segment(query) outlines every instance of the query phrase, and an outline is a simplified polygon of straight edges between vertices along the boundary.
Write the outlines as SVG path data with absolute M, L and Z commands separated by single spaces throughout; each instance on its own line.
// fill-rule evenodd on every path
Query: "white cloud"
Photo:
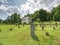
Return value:
M 8 14 L 19 13 L 20 13 L 19 9 L 20 10 L 17 6 L 9 6 L 6 11 Z
M 7 2 L 8 4 L 7 0 L 0 0 L 0 10 L 6 11 L 7 9 Z
M 54 7 L 60 4 L 60 0 L 27 0 L 26 3 L 25 3 L 21 5 L 20 6 L 20 7 L 9 5 L 11 6 L 6 6 L 8 5 L 8 1 L 6 0 L 0 0 L 0 10 L 2 10 L 6 11 L 9 15 L 16 12 L 17 13 L 21 14 L 22 16 L 28 13 L 35 13 L 33 12 L 42 8 L 48 10 L 49 12 L 52 8 L 53 7 Z
M 3 10 L 4 11 L 9 15 L 11 15 L 13 13 L 19 13 L 20 11 L 18 10 L 20 10 L 17 6 L 7 5 L 9 4 L 7 0 L 0 0 L 0 11 Z
M 7 4 L 9 2 L 6 0 L 0 0 L 0 4 Z
M 1 5 L 0 7 L 0 11 L 1 10 L 7 11 L 5 10 L 7 9 L 5 5 Z
M 49 11 L 54 7 L 60 4 L 60 0 L 27 0 L 25 4 L 21 5 L 20 6 L 21 10 L 20 8 L 21 12 L 23 12 L 25 14 L 29 13 L 33 13 L 33 12 L 42 8 L 48 10 Z

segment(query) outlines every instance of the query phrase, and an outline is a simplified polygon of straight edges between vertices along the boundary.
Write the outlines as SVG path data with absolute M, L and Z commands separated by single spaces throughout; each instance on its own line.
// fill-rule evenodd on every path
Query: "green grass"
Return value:
M 25 25 L 23 28 L 22 24 L 19 29 L 18 26 L 12 25 L 0 25 L 1 32 L 0 33 L 0 45 L 60 45 L 60 26 L 56 27 L 56 30 L 53 30 L 53 28 L 49 26 L 46 27 L 45 30 L 42 30 L 40 26 L 38 25 L 36 28 L 36 29 L 35 33 L 38 38 L 39 41 L 33 39 L 30 34 L 30 26 L 29 25 Z M 46 31 L 47 33 L 48 31 L 51 36 L 48 37 L 45 35 Z M 8 29 L 13 28 L 13 30 L 11 31 Z

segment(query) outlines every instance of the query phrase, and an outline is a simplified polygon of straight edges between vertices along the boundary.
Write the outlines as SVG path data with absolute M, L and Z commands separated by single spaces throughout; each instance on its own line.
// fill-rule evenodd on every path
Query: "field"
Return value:
M 45 30 L 42 30 L 39 24 L 38 27 L 37 25 L 35 32 L 35 34 L 37 38 L 31 36 L 30 31 L 30 26 L 29 25 L 25 25 L 23 28 L 23 24 L 22 26 L 21 24 L 19 29 L 18 26 L 14 25 L 0 25 L 0 31 L 1 29 L 0 34 L 0 45 L 60 45 L 60 25 L 57 25 L 59 26 L 55 28 L 57 29 L 53 30 L 53 28 L 49 26 L 49 25 L 45 27 Z M 46 32 L 49 32 L 50 36 L 46 36 Z M 12 28 L 12 30 L 9 29 Z M 35 39 L 34 40 L 34 38 L 35 38 Z

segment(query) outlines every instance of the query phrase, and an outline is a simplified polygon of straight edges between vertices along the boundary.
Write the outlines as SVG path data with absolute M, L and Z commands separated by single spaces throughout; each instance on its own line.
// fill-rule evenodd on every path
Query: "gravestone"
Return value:
M 51 28 L 51 23 L 50 26 Z
M 56 27 L 58 26 L 57 23 L 55 23 Z
M 51 36 L 50 35 L 47 31 L 45 35 L 47 36 Z
M 55 31 L 55 25 L 53 23 L 53 28 Z
M 52 26 L 51 22 L 47 25 L 50 25 L 50 28 Z
M 17 26 L 19 24 L 14 24 Z
M 10 28 L 9 30 L 12 31 L 14 29 Z
M 19 28 L 20 28 L 19 24 L 18 27 Z
M 42 26 L 42 30 L 44 30 L 44 24 L 42 24 L 41 28 Z

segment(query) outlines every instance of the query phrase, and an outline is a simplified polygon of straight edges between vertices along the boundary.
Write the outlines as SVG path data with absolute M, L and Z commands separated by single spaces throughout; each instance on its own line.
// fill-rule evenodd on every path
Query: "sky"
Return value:
M 41 9 L 42 8 L 46 10 L 51 11 L 53 7 L 55 7 L 59 5 L 60 5 L 60 0 L 0 0 L 0 19 L 4 19 L 3 20 L 7 18 L 5 17 L 12 15 L 10 14 L 17 13 L 21 15 L 21 17 L 22 17 L 28 13 L 32 14 L 33 13 L 37 10 Z

